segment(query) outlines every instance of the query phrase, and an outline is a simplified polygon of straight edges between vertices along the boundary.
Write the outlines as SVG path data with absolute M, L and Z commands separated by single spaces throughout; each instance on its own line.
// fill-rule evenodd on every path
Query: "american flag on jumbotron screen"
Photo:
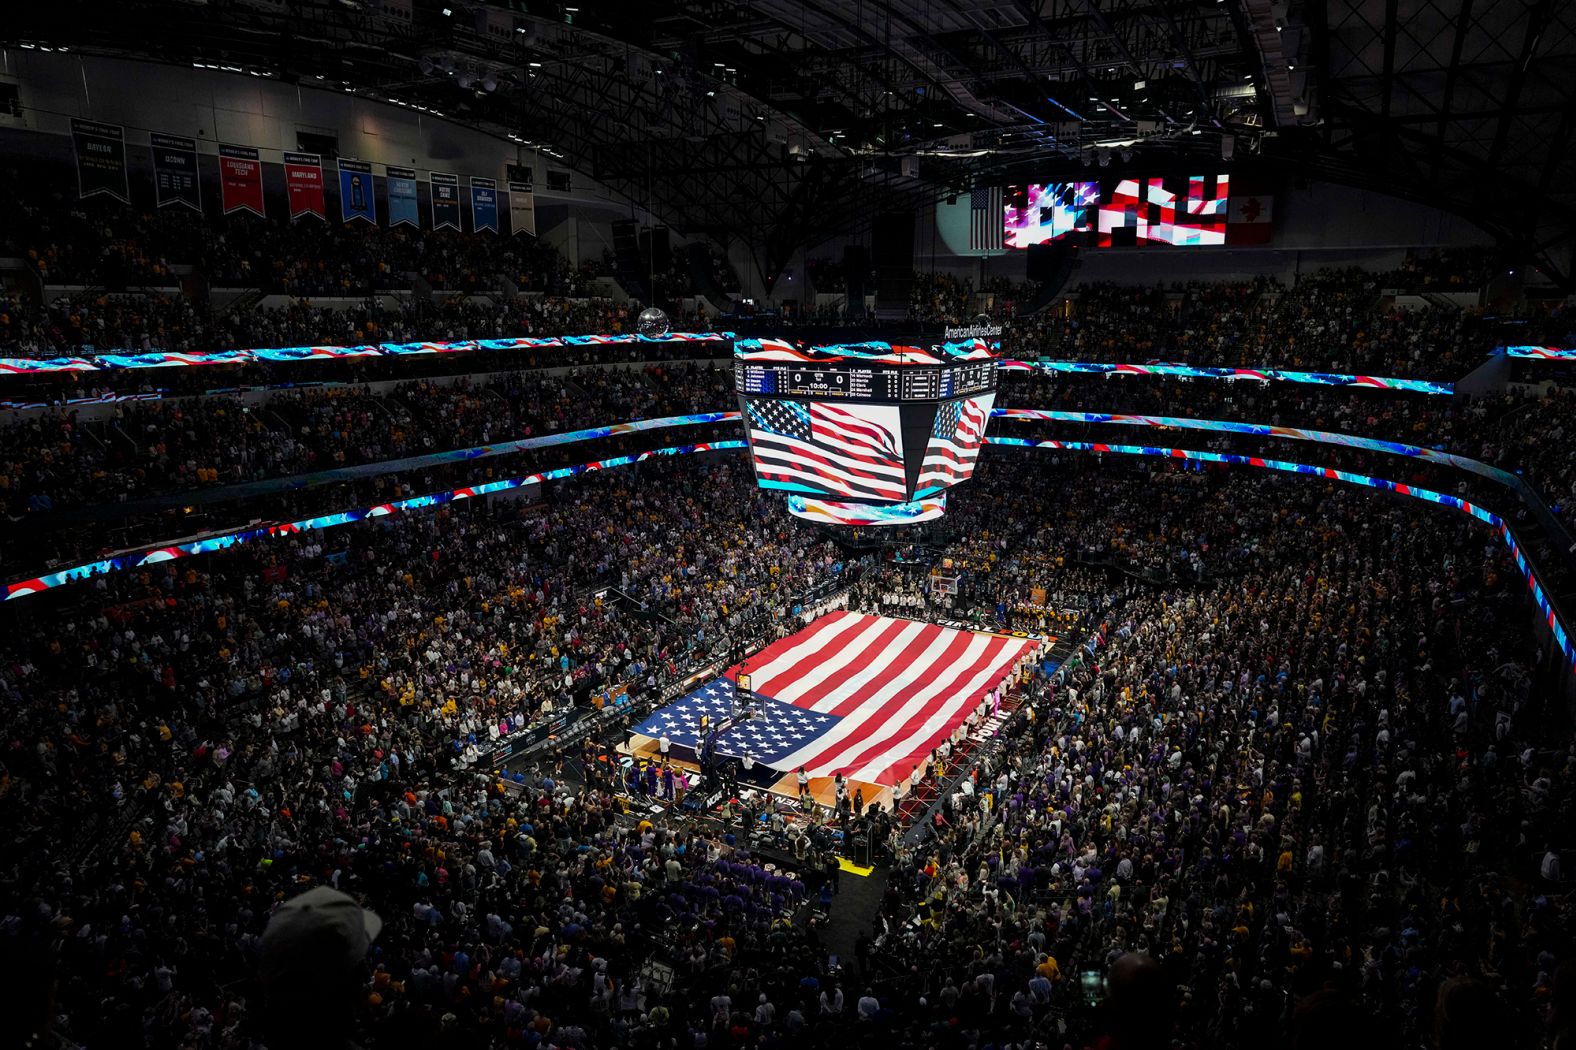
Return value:
M 978 455 L 995 394 L 988 394 L 942 404 L 933 427 L 916 488 L 916 494 L 952 485 L 970 478 Z
M 1002 187 L 976 187 L 970 193 L 970 251 L 1004 251 L 1005 216 Z
M 761 400 L 747 404 L 749 436 L 759 480 L 764 486 L 877 501 L 900 501 L 906 498 L 906 474 L 903 459 L 897 407 Z

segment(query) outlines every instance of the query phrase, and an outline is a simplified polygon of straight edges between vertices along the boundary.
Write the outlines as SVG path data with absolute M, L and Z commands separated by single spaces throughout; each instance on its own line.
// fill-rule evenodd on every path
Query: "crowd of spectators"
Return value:
M 284 307 L 251 305 L 206 316 L 183 297 L 160 294 L 83 292 L 62 296 L 42 309 L 33 308 L 14 295 L 0 299 L 0 349 L 5 356 L 44 357 L 112 352 L 200 352 L 245 348 L 461 340 L 459 339 L 631 332 L 635 313 L 607 298 L 526 295 L 511 299 L 451 296 L 434 299 L 370 297 L 359 305 L 315 305 L 309 300 L 297 300 Z M 699 313 L 678 313 L 670 317 L 675 329 L 706 330 L 709 326 Z
M 526 726 L 617 684 L 641 699 L 744 637 L 775 634 L 798 593 L 848 574 L 856 607 L 873 607 L 906 567 L 853 570 L 835 545 L 755 490 L 743 459 L 666 463 L 563 483 L 540 508 L 455 507 L 102 578 L 11 623 L 0 673 L 8 733 L 0 771 L 12 846 L 0 906 L 23 1008 L 0 1022 L 25 1036 L 50 1026 L 62 1045 L 243 1048 L 289 1044 L 290 1021 L 254 979 L 269 950 L 261 935 L 278 904 L 314 886 L 337 887 L 382 918 L 341 1022 L 368 1050 L 412 1046 L 630 1047 L 748 1045 L 1092 1046 L 1103 1035 L 1122 1048 L 1279 1046 L 1322 1027 L 1354 1045 L 1414 1045 L 1436 1028 L 1489 1023 L 1512 1046 L 1566 1026 L 1570 909 L 1559 880 L 1573 805 L 1569 724 L 1538 676 L 1515 569 L 1480 527 L 1346 488 L 1210 473 L 1176 499 L 1155 497 L 1168 483 L 1136 471 L 1095 472 L 1024 453 L 986 462 L 928 542 L 966 575 L 960 603 L 1029 630 L 1046 623 L 1025 590 L 1043 586 L 1079 653 L 1054 680 L 1036 671 L 997 749 L 948 793 L 918 845 L 893 832 L 885 897 L 853 921 L 827 872 L 762 857 L 727 825 L 621 798 L 611 777 L 580 775 L 575 746 L 521 782 L 503 785 L 473 758 L 495 725 Z M 1155 584 L 1123 572 L 1111 553 L 1206 551 L 1194 577 Z M 855 953 L 832 966 L 828 923 L 868 921 Z M 1447 1007 L 1466 993 L 1487 1013 L 1462 1019 Z M 594 595 L 611 585 L 648 607 Z
M 1502 548 L 1464 528 L 1340 487 L 1291 490 L 1273 481 L 1188 481 L 1184 500 L 1156 499 L 1157 483 L 1092 474 L 1067 479 L 1060 514 L 1013 540 L 948 549 L 968 560 L 975 604 L 1006 606 L 1009 625 L 1038 628 L 1042 610 L 1010 607 L 1009 594 L 1029 580 L 1054 589 L 1060 576 L 1101 615 L 1095 644 L 1056 681 L 1029 686 L 1030 708 L 1004 758 L 948 799 L 934 838 L 908 860 L 906 898 L 926 902 L 912 927 L 887 914 L 881 947 L 910 970 L 908 999 L 894 987 L 900 1017 L 943 1021 L 959 1013 L 997 1025 L 998 1038 L 1019 1038 L 1082 994 L 1078 971 L 1113 974 L 1103 993 L 1116 1000 L 1118 958 L 1140 951 L 1155 982 L 1117 1023 L 1117 1045 L 1250 1047 L 1320 1045 L 1535 1045 L 1542 1015 L 1562 1031 L 1571 915 L 1563 874 L 1575 758 L 1567 712 L 1534 686 L 1535 651 L 1503 617 L 1516 585 Z M 1066 573 L 1063 560 L 1100 533 L 1076 522 L 1104 517 L 1174 561 L 1208 553 L 1185 587 L 1090 586 L 1088 570 Z M 1048 501 L 1022 480 L 1032 463 L 995 459 L 969 499 L 994 499 L 1028 517 Z M 892 585 L 879 576 L 862 584 L 874 597 Z M 991 808 L 977 800 L 993 785 Z
M 639 371 L 579 368 L 561 376 L 541 371 L 518 370 L 445 382 L 419 380 L 379 390 L 360 385 L 283 390 L 260 402 L 222 395 L 117 404 L 84 420 L 79 413 L 30 412 L 0 428 L 0 511 L 10 517 L 311 472 L 642 419 L 728 409 L 731 373 L 720 367 L 679 363 L 650 365 Z
M 0 459 L 0 498 L 10 516 L 229 484 L 429 453 L 629 420 L 732 409 L 735 404 L 725 365 L 653 364 L 637 372 L 581 367 L 564 379 L 521 368 L 481 376 L 416 380 L 375 390 L 356 384 L 278 391 L 262 401 L 222 395 L 127 403 L 74 413 L 26 412 L 0 427 L 6 451 Z M 1165 415 L 1295 427 L 1408 443 L 1451 452 L 1521 473 L 1568 524 L 1576 525 L 1576 472 L 1561 440 L 1565 396 L 1450 398 L 1281 383 L 1185 381 L 1066 374 L 1003 373 L 997 405 L 1108 414 Z M 1002 420 L 992 423 L 994 433 L 1142 443 L 1157 441 L 1156 430 L 1105 424 L 1031 424 Z M 1350 466 L 1352 451 L 1282 443 L 1277 453 L 1287 458 L 1326 459 L 1338 452 Z M 1232 449 L 1243 439 L 1194 431 L 1175 443 L 1197 448 Z M 1369 462 L 1381 476 L 1409 478 L 1416 463 L 1385 456 Z

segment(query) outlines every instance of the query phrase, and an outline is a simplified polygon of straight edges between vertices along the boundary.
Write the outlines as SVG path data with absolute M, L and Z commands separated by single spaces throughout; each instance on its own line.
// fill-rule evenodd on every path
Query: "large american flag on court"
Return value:
M 995 395 L 986 394 L 941 404 L 933 427 L 916 487 L 916 496 L 934 489 L 943 488 L 968 479 L 974 469 Z
M 810 777 L 828 777 L 839 772 L 851 780 L 890 786 L 903 780 L 960 725 L 985 694 L 1000 684 L 1020 658 L 1037 647 L 1034 640 L 954 629 L 902 619 L 838 612 L 823 616 L 807 628 L 766 648 L 746 663 L 760 715 L 720 735 L 716 749 L 723 755 L 744 756 L 785 773 L 804 767 Z M 635 732 L 695 748 L 699 713 L 708 713 L 713 727 L 732 710 L 734 667 L 717 680 L 660 709 L 635 728 Z
M 977 251 L 1004 251 L 1005 214 L 1002 187 L 976 187 L 970 193 L 970 249 Z
M 897 407 L 762 400 L 747 404 L 749 434 L 754 462 L 761 482 L 767 487 L 880 501 L 902 501 L 907 490 Z

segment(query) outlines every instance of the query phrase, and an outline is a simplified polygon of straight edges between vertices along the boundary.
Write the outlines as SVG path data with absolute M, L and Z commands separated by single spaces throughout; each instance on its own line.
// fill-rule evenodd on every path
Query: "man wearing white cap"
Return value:
M 382 920 L 346 894 L 327 887 L 317 887 L 288 900 L 274 912 L 263 935 L 259 975 L 268 1005 L 269 1044 L 306 1050 L 341 1050 L 354 1046 L 351 1037 L 362 988 L 367 978 L 364 963 L 371 945 L 382 929 Z

